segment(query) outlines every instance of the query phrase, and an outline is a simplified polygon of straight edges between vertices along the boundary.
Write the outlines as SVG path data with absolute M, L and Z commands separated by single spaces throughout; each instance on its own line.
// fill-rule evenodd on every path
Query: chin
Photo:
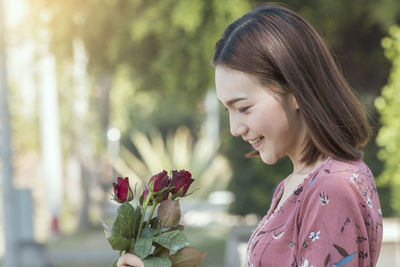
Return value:
M 268 154 L 270 155 L 265 155 L 264 153 L 260 152 L 260 156 L 263 162 L 269 165 L 272 165 L 276 163 L 279 159 L 280 158 L 274 155 Z

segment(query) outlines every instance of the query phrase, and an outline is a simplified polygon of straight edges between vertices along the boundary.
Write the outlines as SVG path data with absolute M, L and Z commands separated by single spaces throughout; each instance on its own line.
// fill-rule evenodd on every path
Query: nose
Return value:
M 238 116 L 231 115 L 230 118 L 230 130 L 232 135 L 238 137 L 236 136 L 241 136 L 245 134 L 247 130 L 247 126 L 242 122 L 241 123 L 240 119 L 236 117 Z

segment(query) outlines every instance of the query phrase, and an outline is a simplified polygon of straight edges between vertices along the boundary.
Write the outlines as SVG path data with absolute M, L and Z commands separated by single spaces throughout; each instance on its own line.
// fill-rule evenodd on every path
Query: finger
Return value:
M 144 265 L 140 258 L 135 255 L 127 253 L 120 257 L 117 263 L 117 266 L 120 267 L 144 267 Z

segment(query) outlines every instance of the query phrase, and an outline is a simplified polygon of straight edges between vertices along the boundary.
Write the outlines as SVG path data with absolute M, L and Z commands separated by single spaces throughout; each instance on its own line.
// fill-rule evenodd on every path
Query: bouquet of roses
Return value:
M 121 204 L 118 209 L 116 218 L 112 222 L 111 227 L 103 221 L 106 237 L 113 250 L 120 250 L 120 255 L 124 252 L 134 253 L 141 258 L 146 267 L 165 267 L 169 266 L 176 267 L 192 267 L 200 265 L 205 255 L 205 252 L 189 247 L 189 243 L 183 232 L 184 227 L 179 224 L 181 215 L 180 207 L 178 199 L 189 195 L 188 190 L 191 184 L 194 180 L 189 172 L 184 170 L 179 171 L 172 171 L 172 178 L 170 178 L 165 170 L 150 178 L 145 189 L 141 195 L 137 204 L 135 207 L 128 202 L 134 200 L 134 194 L 130 188 L 128 176 L 124 178 L 119 177 L 116 183 L 113 183 L 114 193 L 113 199 L 117 202 Z M 149 215 L 145 219 L 147 209 L 151 207 Z M 153 217 L 155 211 L 158 206 L 157 215 Z M 117 265 L 117 260 L 113 263 L 113 267 Z

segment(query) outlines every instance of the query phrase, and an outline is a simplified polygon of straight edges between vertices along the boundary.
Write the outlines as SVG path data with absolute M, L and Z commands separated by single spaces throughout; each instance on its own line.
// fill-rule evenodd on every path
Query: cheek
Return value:
M 252 122 L 253 127 L 252 127 L 255 131 L 260 133 L 264 133 L 264 135 L 277 135 L 275 134 L 281 135 L 283 130 L 288 129 L 288 119 L 284 111 L 280 105 L 276 104 L 275 106 L 264 107 L 256 112 L 252 118 Z

